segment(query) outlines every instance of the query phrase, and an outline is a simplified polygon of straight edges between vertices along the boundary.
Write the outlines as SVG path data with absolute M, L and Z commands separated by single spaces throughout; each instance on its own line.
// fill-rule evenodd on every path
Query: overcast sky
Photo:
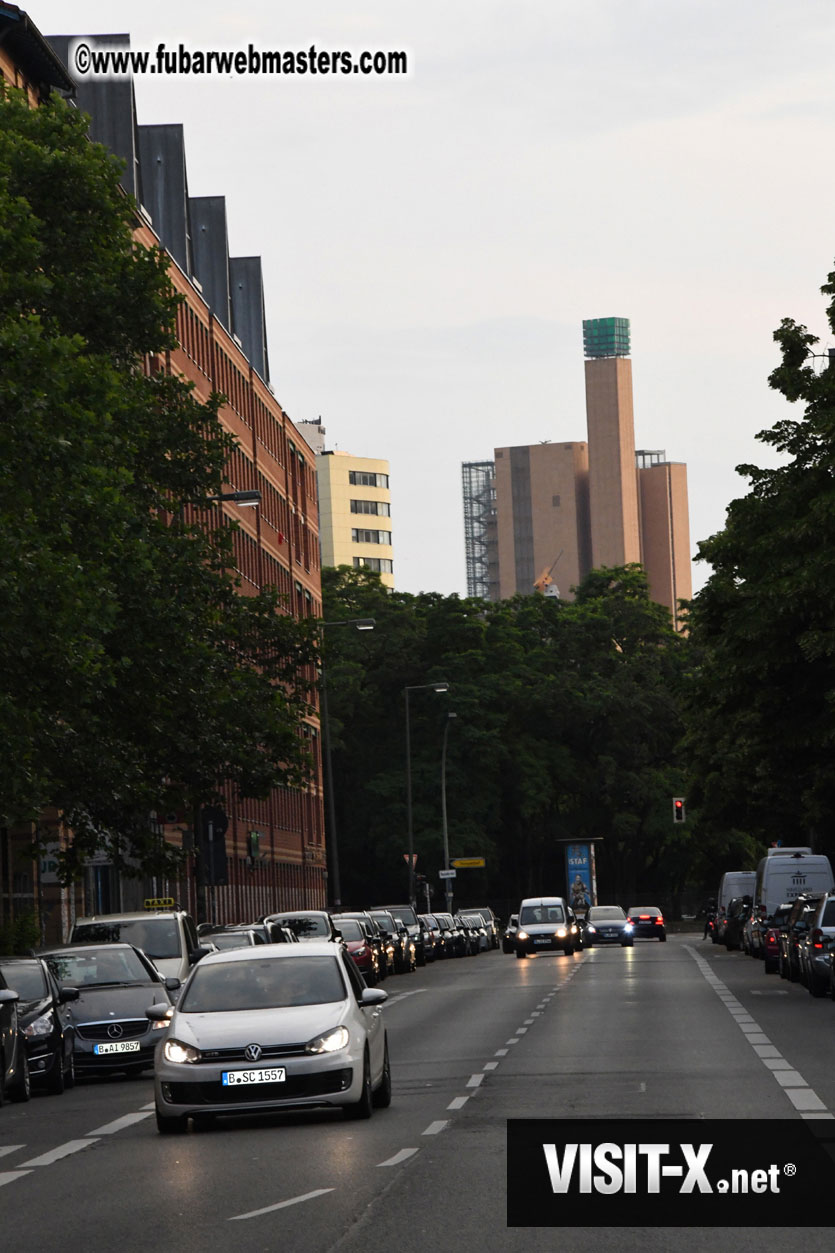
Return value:
M 772 457 L 753 437 L 788 411 L 766 380 L 777 359 L 771 333 L 785 315 L 804 322 L 829 344 L 820 287 L 834 265 L 835 7 L 830 0 L 467 0 L 251 0 L 237 6 L 215 2 L 17 0 L 43 33 L 130 33 L 134 48 L 240 49 L 406 50 L 408 77 L 145 77 L 135 80 L 140 123 L 183 122 L 191 195 L 226 195 L 231 253 L 263 257 L 272 384 L 293 420 L 324 420 L 330 447 L 390 461 L 396 586 L 402 591 L 466 592 L 460 463 L 491 458 L 496 446 L 585 438 L 582 319 L 615 315 L 631 318 L 636 444 L 688 464 L 692 548 L 723 526 L 727 504 L 747 487 L 734 466 Z M 694 567 L 695 588 L 709 573 L 701 562 Z

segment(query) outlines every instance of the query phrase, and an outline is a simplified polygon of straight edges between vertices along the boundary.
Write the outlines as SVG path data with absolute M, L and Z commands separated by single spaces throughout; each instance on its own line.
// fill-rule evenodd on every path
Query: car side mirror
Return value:
M 11 989 L 2 988 L 4 989 L 0 989 L 0 1005 L 8 1003 L 14 1003 L 19 1001 L 19 994 Z
M 377 1005 L 381 1004 L 388 999 L 388 993 L 382 989 L 378 988 L 365 988 L 362 993 L 360 1004 L 365 1007 Z
M 181 981 L 178 977 L 172 976 L 167 976 L 164 980 L 164 985 L 167 991 L 177 991 L 181 986 Z
M 77 987 L 64 987 L 59 990 L 58 1000 L 60 1004 L 65 1004 L 79 999 L 80 993 Z
M 173 1007 L 167 1003 L 156 1003 L 146 1009 L 145 1014 L 146 1018 L 153 1022 L 161 1022 L 169 1019 L 173 1011 Z
M 189 961 L 191 965 L 195 964 L 214 950 L 204 946 L 199 946 L 189 953 Z
M 335 941 L 342 941 L 343 937 L 342 932 L 338 929 L 334 929 L 334 935 L 333 937 Z

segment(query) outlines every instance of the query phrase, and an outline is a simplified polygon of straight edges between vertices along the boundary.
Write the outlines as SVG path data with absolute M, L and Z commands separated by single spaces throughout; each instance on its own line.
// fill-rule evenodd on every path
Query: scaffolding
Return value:
M 495 465 L 493 461 L 462 463 L 462 468 L 467 596 L 493 601 L 498 598 L 496 562 L 496 548 Z

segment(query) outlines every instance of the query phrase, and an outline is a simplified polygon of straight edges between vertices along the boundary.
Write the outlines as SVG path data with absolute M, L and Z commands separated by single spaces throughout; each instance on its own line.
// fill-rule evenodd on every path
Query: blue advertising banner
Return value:
M 585 912 L 595 901 L 594 847 L 589 843 L 566 844 L 566 875 L 567 895 L 571 908 L 577 911 Z

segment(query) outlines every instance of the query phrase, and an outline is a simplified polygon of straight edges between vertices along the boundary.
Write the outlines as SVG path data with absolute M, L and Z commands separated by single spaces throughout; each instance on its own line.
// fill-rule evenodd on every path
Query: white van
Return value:
M 726 872 L 721 878 L 716 900 L 717 914 L 726 910 L 731 899 L 749 895 L 753 897 L 758 872 L 753 871 L 738 871 Z
M 754 911 L 765 917 L 772 915 L 779 905 L 794 901 L 798 895 L 809 892 L 822 893 L 830 892 L 833 887 L 833 873 L 828 857 L 806 851 L 793 852 L 787 849 L 773 849 L 759 862 L 754 895 Z

